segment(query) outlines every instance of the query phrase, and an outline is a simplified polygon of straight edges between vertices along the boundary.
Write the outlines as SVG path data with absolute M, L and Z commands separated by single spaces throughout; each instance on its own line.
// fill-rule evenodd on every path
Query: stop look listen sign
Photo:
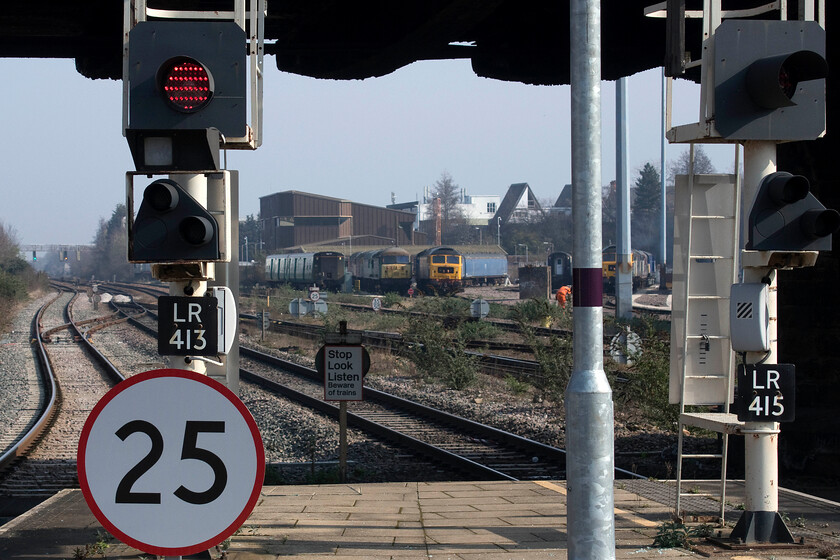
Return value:
M 84 425 L 79 444 L 77 461 L 80 486 L 91 511 L 107 530 L 126 544 L 148 553 L 173 556 L 194 554 L 218 544 L 235 532 L 247 518 L 259 497 L 265 470 L 264 450 L 257 426 L 244 404 L 223 385 L 205 376 L 185 370 L 162 369 L 145 372 L 127 379 L 112 389 L 97 403 Z

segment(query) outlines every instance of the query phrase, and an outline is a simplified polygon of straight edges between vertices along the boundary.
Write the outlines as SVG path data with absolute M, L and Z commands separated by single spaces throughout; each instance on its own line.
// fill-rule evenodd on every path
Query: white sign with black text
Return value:
M 363 400 L 363 348 L 359 346 L 335 346 L 325 345 L 324 350 L 325 400 Z
M 162 369 L 145 372 L 129 378 L 110 390 L 95 406 L 84 425 L 79 443 L 77 461 L 80 486 L 91 511 L 107 530 L 123 542 L 148 553 L 168 556 L 187 555 L 206 550 L 228 538 L 247 518 L 259 498 L 265 467 L 263 445 L 256 423 L 244 404 L 222 384 L 195 372 L 173 369 Z

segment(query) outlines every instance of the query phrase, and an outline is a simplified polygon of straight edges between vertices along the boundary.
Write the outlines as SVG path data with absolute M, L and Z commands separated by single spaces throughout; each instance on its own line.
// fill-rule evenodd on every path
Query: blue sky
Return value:
M 531 86 L 476 77 L 467 60 L 418 62 L 384 77 L 359 81 L 319 80 L 278 72 L 271 57 L 266 59 L 264 142 L 257 152 L 229 152 L 228 168 L 240 170 L 240 216 L 259 213 L 259 197 L 282 190 L 299 190 L 376 205 L 390 204 L 392 191 L 398 203 L 415 200 L 446 171 L 469 194 L 504 194 L 511 183 L 528 182 L 540 200 L 553 202 L 571 177 L 569 86 Z M 14 230 L 22 244 L 86 244 L 92 241 L 100 219 L 109 217 L 116 205 L 124 201 L 124 173 L 133 169 L 130 153 L 121 132 L 122 90 L 120 81 L 89 80 L 76 73 L 72 60 L 0 59 L 5 78 L 0 84 L 3 132 L 0 144 L 4 181 L 0 222 Z M 660 163 L 660 69 L 635 75 L 628 80 L 629 146 L 628 165 L 632 182 L 645 162 Z M 614 82 L 602 83 L 602 184 L 615 178 Z M 699 108 L 699 87 L 678 79 L 674 89 L 674 124 L 696 122 Z M 730 171 L 734 154 L 732 146 L 706 146 L 706 151 L 719 171 Z M 666 160 L 675 159 L 685 146 L 668 146 Z

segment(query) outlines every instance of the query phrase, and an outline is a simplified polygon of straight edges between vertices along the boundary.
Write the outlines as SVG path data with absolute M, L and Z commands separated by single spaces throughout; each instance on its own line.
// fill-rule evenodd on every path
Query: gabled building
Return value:
M 554 204 L 548 211 L 552 214 L 557 214 L 567 216 L 571 216 L 572 210 L 572 184 L 566 184 Z
M 497 222 L 500 218 L 502 225 L 510 223 L 530 223 L 542 218 L 544 212 L 534 194 L 527 183 L 517 183 L 510 186 L 498 209 L 492 219 L 490 223 Z

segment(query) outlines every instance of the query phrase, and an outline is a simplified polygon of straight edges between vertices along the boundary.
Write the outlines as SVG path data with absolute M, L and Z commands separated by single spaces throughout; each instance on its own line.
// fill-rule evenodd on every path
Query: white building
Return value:
M 465 189 L 461 189 L 460 201 L 457 206 L 469 225 L 482 226 L 486 226 L 496 213 L 501 202 L 501 196 L 497 195 L 467 195 Z M 422 202 L 418 206 L 418 221 L 432 220 L 434 217 L 432 189 L 426 186 Z

